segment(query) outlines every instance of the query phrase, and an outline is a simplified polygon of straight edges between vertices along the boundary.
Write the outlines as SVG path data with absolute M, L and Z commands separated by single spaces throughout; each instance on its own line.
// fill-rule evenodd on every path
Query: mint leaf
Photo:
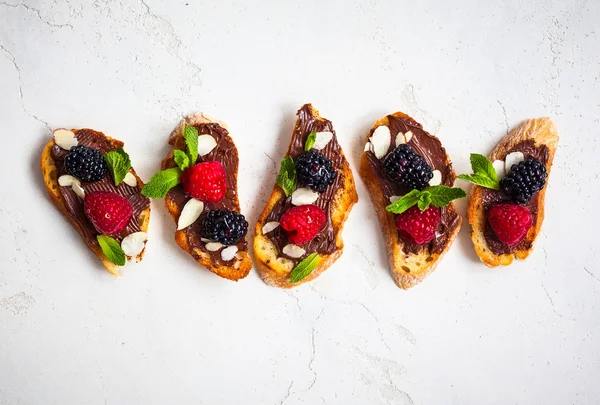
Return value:
M 321 261 L 321 257 L 316 253 L 312 253 L 299 263 L 295 266 L 290 275 L 290 282 L 295 283 L 305 278 L 318 266 Z
M 404 212 L 410 208 L 418 203 L 420 198 L 421 193 L 418 189 L 414 189 L 395 202 L 387 206 L 386 210 L 395 214 L 400 214 Z
M 188 155 L 184 152 L 180 150 L 175 150 L 174 153 L 174 160 L 178 167 L 183 171 L 185 171 L 190 165 L 190 159 Z
M 499 183 L 487 177 L 480 174 L 475 174 L 469 175 L 464 174 L 457 176 L 460 179 L 484 187 L 496 190 L 500 190 Z
M 496 190 L 500 190 L 499 181 L 496 172 L 492 164 L 487 157 L 479 154 L 470 154 L 470 160 L 473 172 L 473 175 L 459 175 L 458 178 L 484 187 Z
M 121 266 L 125 265 L 126 259 L 125 254 L 122 249 L 120 245 L 116 240 L 111 237 L 106 235 L 101 234 L 97 236 L 97 240 L 104 255 L 108 260 L 116 265 Z
M 440 185 L 441 186 L 430 186 L 421 191 L 414 189 L 394 203 L 387 206 L 386 210 L 395 214 L 400 214 L 404 212 L 415 205 L 418 205 L 419 209 L 422 211 L 426 210 L 430 205 L 437 207 L 443 207 L 449 205 L 452 200 L 466 197 L 466 193 L 460 188 L 452 188 Z
M 150 198 L 164 198 L 169 190 L 180 183 L 180 176 L 182 172 L 179 168 L 170 168 L 157 173 L 150 180 L 144 187 L 141 192 L 144 195 Z
M 296 188 L 297 184 L 297 179 L 295 163 L 291 157 L 287 156 L 282 160 L 279 173 L 277 177 L 276 184 L 280 186 L 286 195 L 286 196 L 290 196 Z
M 428 208 L 432 201 L 432 197 L 430 193 L 426 191 L 425 191 L 423 192 L 422 192 L 417 203 L 418 207 L 422 211 L 426 210 Z
M 131 164 L 129 156 L 122 148 L 119 148 L 115 151 L 111 151 L 104 154 L 104 159 L 107 166 L 113 178 L 115 185 L 119 185 L 123 180 L 127 174 L 130 170 Z
M 184 132 L 183 136 L 185 140 L 191 167 L 195 164 L 198 156 L 198 131 L 196 127 L 190 126 L 184 126 Z
M 430 204 L 436 207 L 443 207 L 449 205 L 453 200 L 466 197 L 465 191 L 457 187 L 453 187 L 453 188 L 441 185 L 428 187 L 422 192 L 430 194 Z
M 305 147 L 304 150 L 306 151 L 310 151 L 316 141 L 316 133 L 317 132 L 314 131 L 310 132 L 305 143 Z

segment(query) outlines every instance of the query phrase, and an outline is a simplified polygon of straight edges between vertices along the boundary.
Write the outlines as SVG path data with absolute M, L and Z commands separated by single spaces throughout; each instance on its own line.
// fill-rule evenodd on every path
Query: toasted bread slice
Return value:
M 238 165 L 239 161 L 237 149 L 229 135 L 226 124 L 208 117 L 202 113 L 198 113 L 185 118 L 171 134 L 169 142 L 174 148 L 182 150 L 186 149 L 183 133 L 185 126 L 193 126 L 212 125 L 218 129 L 220 138 L 215 149 L 215 159 L 222 163 L 226 171 L 230 174 L 228 178 L 228 191 L 225 198 L 230 206 L 226 207 L 221 206 L 225 203 L 205 204 L 204 214 L 191 226 L 175 232 L 175 240 L 180 247 L 189 254 L 200 264 L 221 277 L 235 281 L 246 277 L 252 267 L 252 262 L 248 252 L 246 237 L 237 244 L 238 250 L 234 259 L 227 261 L 221 260 L 220 252 L 210 252 L 204 248 L 205 243 L 201 241 L 199 230 L 196 225 L 200 223 L 210 209 L 227 208 L 240 213 L 240 208 L 237 189 Z M 183 192 L 180 185 L 170 190 L 165 199 L 165 205 L 176 224 L 184 205 L 178 202 L 178 198 L 184 198 L 189 199 L 189 197 L 177 197 L 178 192 L 181 196 Z M 162 162 L 162 170 L 175 166 L 173 149 Z M 227 145 L 227 149 L 220 152 L 221 145 Z M 214 156 L 212 152 L 207 156 Z M 199 163 L 203 157 L 199 157 Z
M 431 244 L 420 247 L 411 245 L 400 237 L 395 225 L 395 215 L 385 209 L 390 203 L 390 190 L 399 186 L 386 179 L 382 169 L 382 164 L 369 149 L 365 147 L 365 152 L 361 155 L 360 173 L 370 194 L 374 206 L 384 235 L 384 240 L 386 245 L 390 269 L 394 280 L 399 288 L 408 289 L 419 283 L 434 270 L 441 259 L 450 248 L 460 229 L 462 219 L 455 210 L 454 203 L 442 208 L 442 217 L 448 221 L 437 226 L 440 238 Z M 365 138 L 366 145 L 377 127 L 382 126 L 390 127 L 392 119 L 399 129 L 391 129 L 392 140 L 388 153 L 395 148 L 395 137 L 401 132 L 411 131 L 413 137 L 407 142 L 414 147 L 415 142 L 419 142 L 419 150 L 415 151 L 422 156 L 434 170 L 439 170 L 443 175 L 441 184 L 452 187 L 456 176 L 449 157 L 438 139 L 423 130 L 422 126 L 409 116 L 401 112 L 396 112 L 377 121 Z M 409 190 L 396 189 L 400 196 L 406 194 Z M 436 153 L 436 159 L 431 158 L 432 153 Z
M 528 257 L 532 251 L 534 242 L 540 231 L 544 217 L 544 204 L 548 179 L 544 188 L 533 196 L 528 208 L 534 213 L 534 221 L 524 240 L 514 249 L 508 252 L 494 252 L 491 248 L 486 237 L 487 220 L 486 215 L 486 209 L 483 199 L 486 193 L 499 193 L 477 185 L 473 186 L 469 195 L 467 216 L 472 228 L 471 237 L 477 254 L 483 263 L 490 267 L 505 266 L 512 263 L 514 257 L 522 260 Z M 517 127 L 501 140 L 489 155 L 489 161 L 504 160 L 507 154 L 523 148 L 522 145 L 529 145 L 524 151 L 525 159 L 532 153 L 539 153 L 545 164 L 547 172 L 549 178 L 554 155 L 557 148 L 559 139 L 555 125 L 549 118 L 538 118 L 527 120 Z
M 292 156 L 295 160 L 302 152 L 306 138 L 311 131 L 328 131 L 334 134 L 324 153 L 334 153 L 337 161 L 334 165 L 338 177 L 335 184 L 330 186 L 324 194 L 331 193 L 330 203 L 326 204 L 321 196 L 315 203 L 325 210 L 328 208 L 332 249 L 327 254 L 320 254 L 321 260 L 316 268 L 306 277 L 295 283 L 290 282 L 290 275 L 297 262 L 289 258 L 283 257 L 277 244 L 261 231 L 277 204 L 288 199 L 282 189 L 276 185 L 256 225 L 254 244 L 254 253 L 259 274 L 265 283 L 271 286 L 285 288 L 292 288 L 315 279 L 341 256 L 343 249 L 342 229 L 352 207 L 358 200 L 353 177 L 348 163 L 338 143 L 331 122 L 321 117 L 318 111 L 309 104 L 305 104 L 298 112 L 298 118 L 293 129 L 291 142 L 286 156 Z M 314 252 L 307 250 L 306 255 Z
M 63 195 L 61 191 L 61 187 L 58 183 L 59 171 L 52 156 L 52 150 L 56 144 L 54 139 L 51 139 L 44 148 L 41 155 L 40 164 L 46 188 L 52 202 L 77 231 L 90 249 L 97 255 L 102 262 L 105 268 L 113 275 L 119 275 L 119 267 L 107 259 L 96 241 L 88 240 L 89 232 L 88 227 L 70 213 Z M 114 150 L 124 146 L 123 142 L 109 137 L 100 132 L 87 129 L 70 129 L 76 135 L 82 131 L 90 131 L 96 136 L 103 138 L 107 149 Z M 150 216 L 150 206 L 149 202 L 147 208 L 141 211 L 137 218 L 132 218 L 131 221 L 137 221 L 140 231 L 147 232 Z M 144 183 L 137 175 L 132 166 L 130 171 L 134 176 L 137 181 L 138 194 L 143 187 Z M 139 263 L 142 259 L 145 251 L 145 247 L 135 258 L 128 258 L 128 260 L 134 260 Z

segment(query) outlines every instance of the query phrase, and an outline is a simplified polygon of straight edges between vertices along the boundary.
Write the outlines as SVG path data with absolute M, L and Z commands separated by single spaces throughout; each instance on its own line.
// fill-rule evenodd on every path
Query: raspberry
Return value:
M 533 194 L 539 191 L 544 187 L 547 175 L 546 167 L 540 162 L 528 156 L 527 159 L 517 164 L 512 166 L 510 171 L 506 177 L 499 182 L 502 190 L 506 195 L 511 197 L 514 202 L 523 204 L 530 200 Z
M 224 198 L 227 188 L 226 173 L 220 162 L 214 161 L 210 161 L 197 164 L 187 169 L 180 177 L 183 188 L 185 192 L 192 197 L 208 203 L 216 203 L 220 201 Z
M 436 227 L 440 221 L 440 209 L 436 207 L 431 206 L 422 212 L 417 206 L 413 206 L 401 214 L 397 215 L 395 219 L 395 225 L 398 230 L 400 235 L 405 239 L 416 244 L 424 244 L 434 239 Z
M 411 190 L 416 189 L 421 190 L 426 187 L 433 176 L 432 169 L 426 162 L 423 157 L 414 152 L 408 144 L 401 144 L 388 154 L 383 163 L 384 168 L 389 178 L 404 185 Z
M 227 245 L 234 245 L 246 235 L 248 228 L 248 223 L 243 215 L 233 211 L 225 210 L 214 210 L 209 212 L 203 223 L 202 235 L 206 238 Z
M 321 193 L 325 192 L 328 186 L 333 183 L 337 175 L 330 160 L 326 158 L 323 154 L 312 150 L 302 154 L 297 158 L 296 167 L 299 183 L 309 188 L 314 191 Z
M 66 172 L 84 182 L 94 182 L 103 179 L 107 172 L 107 167 L 103 157 L 99 150 L 86 147 L 87 146 L 79 145 L 71 148 L 64 160 L 64 167 Z
M 325 212 L 316 205 L 300 205 L 292 208 L 282 215 L 280 222 L 281 227 L 287 232 L 288 240 L 292 243 L 300 245 L 310 242 L 321 229 L 327 219 Z
M 502 203 L 492 206 L 489 210 L 487 216 L 489 224 L 496 235 L 501 242 L 509 246 L 515 246 L 525 237 L 532 224 L 532 215 L 527 208 L 519 205 L 508 203 Z
M 115 193 L 104 191 L 97 191 L 86 195 L 84 202 L 84 209 L 85 213 L 92 223 L 98 232 L 107 235 L 112 235 L 119 234 L 128 224 L 132 216 L 133 211 L 131 205 L 127 199 Z

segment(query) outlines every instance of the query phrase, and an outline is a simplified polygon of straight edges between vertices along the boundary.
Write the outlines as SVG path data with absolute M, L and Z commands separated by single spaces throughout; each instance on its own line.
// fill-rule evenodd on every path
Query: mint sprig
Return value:
M 196 127 L 190 126 L 184 126 L 183 136 L 186 144 L 187 149 L 187 153 L 190 161 L 190 166 L 193 166 L 195 164 L 198 157 L 198 131 Z
M 124 179 L 127 174 L 130 170 L 131 166 L 129 155 L 120 147 L 115 151 L 110 151 L 104 154 L 104 159 L 107 166 L 110 172 L 116 186 L 118 186 Z
M 116 240 L 111 237 L 106 235 L 101 234 L 97 236 L 97 240 L 104 255 L 108 260 L 116 265 L 121 266 L 125 265 L 126 261 L 126 257 L 120 245 Z
M 175 150 L 174 153 L 174 160 L 178 167 L 183 171 L 185 171 L 190 165 L 190 157 L 183 151 L 179 150 Z
M 316 253 L 312 253 L 299 263 L 295 266 L 290 275 L 290 282 L 295 283 L 305 278 L 318 266 L 321 261 L 321 257 Z
M 304 151 L 310 151 L 314 145 L 316 141 L 316 131 L 311 131 L 313 132 L 310 132 L 305 143 Z
M 297 185 L 297 180 L 296 167 L 292 157 L 288 156 L 282 160 L 279 173 L 277 177 L 276 184 L 281 187 L 284 192 L 286 196 L 290 196 L 295 190 Z
M 182 170 L 178 168 L 170 168 L 156 173 L 144 187 L 141 192 L 144 195 L 150 198 L 164 198 L 170 189 L 180 183 L 180 177 Z
M 441 185 L 436 186 L 430 186 L 421 191 L 414 189 L 395 202 L 387 206 L 386 210 L 395 214 L 400 214 L 417 204 L 420 210 L 424 211 L 431 205 L 438 207 L 444 207 L 450 204 L 453 200 L 466 197 L 466 193 L 461 188 L 455 187 L 452 188 Z
M 468 182 L 488 188 L 496 190 L 500 190 L 499 180 L 496 172 L 492 164 L 488 158 L 479 154 L 470 154 L 470 160 L 473 174 L 462 174 L 458 176 L 458 178 Z

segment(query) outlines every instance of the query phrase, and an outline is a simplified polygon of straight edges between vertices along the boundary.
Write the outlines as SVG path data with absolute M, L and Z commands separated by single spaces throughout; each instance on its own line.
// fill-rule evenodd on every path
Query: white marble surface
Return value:
M 600 1 L 467 1 L 259 1 L 127 0 L 63 1 L 3 0 L 0 4 L 0 125 L 4 151 L 0 164 L 0 404 L 540 404 L 597 404 L 600 400 L 600 294 L 599 210 Z M 314 283 L 288 292 L 265 286 L 254 271 L 238 284 L 223 280 L 196 265 L 173 242 L 174 225 L 159 201 L 154 203 L 148 252 L 142 265 L 129 266 L 119 280 L 106 273 L 47 199 L 38 167 L 38 156 L 51 128 L 89 126 L 125 141 L 138 172 L 148 180 L 167 150 L 168 133 L 185 113 L 203 111 L 228 122 L 241 154 L 241 205 L 253 225 L 272 185 L 278 162 L 287 146 L 296 108 L 309 100 L 333 123 L 355 170 L 362 150 L 361 137 L 377 118 L 398 109 L 409 113 L 442 139 L 460 173 L 467 170 L 470 151 L 486 153 L 511 128 L 527 117 L 551 115 L 560 130 L 561 140 L 547 194 L 547 217 L 533 256 L 508 268 L 491 270 L 476 261 L 466 226 L 435 274 L 410 292 L 397 289 L 388 273 L 382 240 L 363 182 L 357 178 L 360 201 L 350 216 L 345 233 L 346 251 L 336 265 Z

